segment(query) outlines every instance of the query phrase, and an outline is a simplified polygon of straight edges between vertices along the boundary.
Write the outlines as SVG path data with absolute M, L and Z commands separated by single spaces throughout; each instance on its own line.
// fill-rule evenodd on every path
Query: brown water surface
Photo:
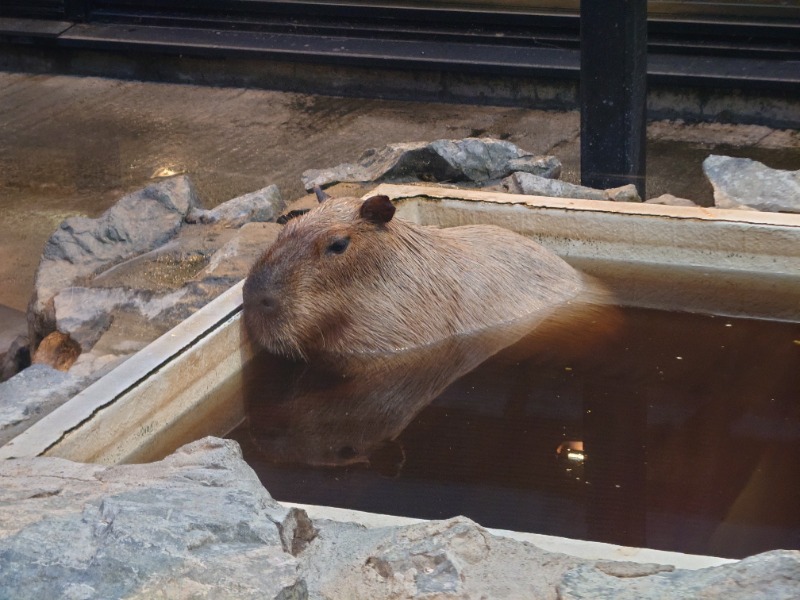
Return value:
M 685 552 L 739 557 L 774 548 L 800 548 L 800 324 L 730 318 L 626 308 L 620 334 L 585 357 L 538 357 L 517 364 L 492 360 L 457 380 L 418 413 L 398 434 L 392 430 L 387 440 L 375 422 L 363 422 L 344 403 L 341 416 L 305 433 L 313 446 L 328 445 L 341 466 L 308 466 L 295 453 L 290 463 L 269 452 L 273 441 L 290 437 L 299 448 L 304 446 L 285 409 L 288 396 L 275 395 L 310 377 L 304 366 L 271 363 L 269 378 L 283 372 L 283 384 L 250 383 L 248 402 L 253 418 L 230 435 L 242 443 L 246 458 L 273 496 L 281 500 L 328 505 L 423 518 L 447 518 L 461 513 L 486 526 Z M 360 427 L 373 444 L 368 447 L 343 441 Z M 314 383 L 324 404 L 324 390 L 337 387 L 323 376 Z M 254 362 L 255 372 L 266 373 L 265 363 Z M 328 414 L 337 414 L 336 406 L 327 405 Z

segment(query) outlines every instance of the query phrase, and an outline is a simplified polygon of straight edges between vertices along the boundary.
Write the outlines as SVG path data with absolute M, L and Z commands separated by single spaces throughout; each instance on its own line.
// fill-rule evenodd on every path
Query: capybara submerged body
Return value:
M 423 227 L 394 217 L 394 207 L 386 196 L 374 196 L 364 201 L 354 198 L 330 198 L 306 214 L 288 222 L 278 238 L 253 267 L 244 285 L 244 319 L 253 340 L 275 354 L 308 359 L 315 356 L 390 353 L 436 343 L 451 336 L 468 334 L 537 314 L 543 319 L 585 293 L 585 279 L 561 259 L 532 240 L 500 227 L 481 225 L 447 228 Z

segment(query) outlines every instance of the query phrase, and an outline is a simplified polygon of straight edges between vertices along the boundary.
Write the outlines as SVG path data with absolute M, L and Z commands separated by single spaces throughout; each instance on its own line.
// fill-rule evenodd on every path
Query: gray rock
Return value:
M 800 597 L 800 551 L 774 551 L 747 558 L 739 562 L 698 570 L 679 570 L 643 576 L 637 573 L 616 572 L 600 565 L 583 565 L 567 573 L 558 588 L 560 600 L 579 600 L 609 598 L 617 600 L 678 600 L 688 598 L 697 600 L 725 598 L 729 600 L 788 600 Z
M 595 561 L 544 551 L 531 544 L 496 536 L 464 517 L 405 526 L 368 529 L 352 524 L 316 521 L 319 535 L 300 557 L 311 598 L 385 599 L 400 600 L 423 598 L 442 600 L 525 598 L 570 600 L 633 599 L 731 598 L 738 600 L 753 598 L 800 598 L 800 551 L 775 551 L 737 562 L 698 571 L 678 570 L 672 566 L 601 560 Z
M 691 200 L 674 196 L 670 194 L 661 194 L 663 195 L 645 201 L 646 204 L 677 206 L 694 207 L 699 205 Z
M 253 263 L 275 239 L 283 226 L 273 223 L 247 223 L 238 229 L 219 229 L 220 223 L 206 227 L 206 233 L 202 237 L 206 240 L 203 249 L 194 245 L 201 236 L 183 235 L 168 249 L 131 262 L 111 277 L 101 277 L 102 286 L 126 282 L 137 287 L 68 288 L 55 297 L 55 310 L 59 329 L 68 332 L 88 350 L 98 356 L 127 355 L 140 349 L 188 317 L 211 300 L 245 277 Z M 164 274 L 155 282 L 151 279 L 155 264 L 161 268 L 174 264 L 176 273 Z M 186 269 L 186 262 L 182 258 L 189 249 L 198 259 L 195 264 L 200 270 Z M 213 233 L 213 242 L 208 241 L 208 233 Z M 226 235 L 215 235 L 223 230 Z
M 86 283 L 94 288 L 127 288 L 163 294 L 173 291 L 192 279 L 207 263 L 214 251 L 236 233 L 234 229 L 218 229 L 216 225 L 206 226 L 187 226 L 174 238 L 166 244 L 156 249 L 129 259 L 102 272 Z
M 211 211 L 203 211 L 192 204 L 190 212 L 198 224 L 185 226 L 157 248 L 131 247 L 132 256 L 114 262 L 95 276 L 84 275 L 73 284 L 50 290 L 52 295 L 47 304 L 48 327 L 68 334 L 79 343 L 83 352 L 91 350 L 97 342 L 121 318 L 125 318 L 127 335 L 133 335 L 139 326 L 145 332 L 157 331 L 150 341 L 187 317 L 214 297 L 246 276 L 250 266 L 275 236 L 279 226 L 271 223 L 255 223 L 250 227 L 239 227 L 245 219 L 272 219 L 283 206 L 276 187 L 271 186 L 230 201 Z M 44 258 L 39 271 L 55 264 Z M 117 350 L 107 348 L 107 352 L 130 353 L 132 348 Z M 131 323 L 132 315 L 139 315 L 138 323 Z M 119 201 L 126 205 L 130 196 Z M 115 214 L 113 208 L 106 214 Z M 146 229 L 142 220 L 139 225 Z
M 57 330 L 70 335 L 72 339 L 79 343 L 84 352 L 92 349 L 99 338 L 111 327 L 115 313 L 123 311 L 136 313 L 142 317 L 142 321 L 157 321 L 161 315 L 169 311 L 187 295 L 188 291 L 183 288 L 163 294 L 156 294 L 148 290 L 134 290 L 122 288 L 101 288 L 69 287 L 54 297 L 54 305 Z M 176 323 L 171 322 L 162 327 L 164 331 Z
M 509 193 L 514 193 L 554 197 L 599 200 L 605 200 L 604 191 L 557 180 L 551 180 L 524 173 L 516 173 L 502 181 L 502 185 Z
M 282 213 L 286 206 L 276 185 L 271 185 L 262 189 L 233 199 L 219 205 L 213 209 L 207 210 L 199 208 L 192 209 L 187 216 L 187 223 L 221 223 L 229 227 L 240 227 L 246 223 L 253 222 L 267 222 L 274 221 Z
M 317 185 L 324 187 L 341 182 L 361 183 L 374 182 L 393 182 L 398 183 L 420 181 L 451 182 L 470 182 L 476 184 L 484 184 L 504 177 L 515 171 L 527 172 L 546 177 L 559 177 L 562 164 L 553 156 L 533 156 L 510 142 L 483 138 L 467 138 L 460 140 L 438 140 L 429 143 L 421 142 L 388 145 L 380 149 L 371 149 L 362 154 L 357 163 L 345 163 L 331 169 L 319 170 L 315 169 L 307 170 L 301 175 L 305 189 L 310 190 Z
M 213 243 L 207 240 L 211 232 L 223 231 L 220 223 L 206 227 L 204 247 L 199 248 L 197 235 L 183 235 L 158 251 L 151 252 L 114 267 L 111 273 L 105 273 L 92 282 L 93 287 L 69 287 L 58 293 L 52 301 L 57 329 L 79 343 L 83 352 L 93 351 L 98 344 L 96 355 L 127 355 L 138 350 L 185 319 L 212 299 L 245 277 L 252 264 L 274 240 L 281 228 L 277 223 L 249 223 L 236 230 L 224 229 L 225 235 L 212 235 Z M 127 287 L 106 287 L 126 283 Z M 193 258 L 185 261 L 187 251 Z M 202 267 L 196 273 L 193 264 Z
M 95 350 L 81 354 L 73 365 L 69 370 L 69 374 L 86 382 L 95 381 L 112 370 L 123 362 L 137 350 L 142 348 L 132 348 L 126 353 L 121 349 L 115 348 L 116 352 L 108 353 Z
M 618 202 L 643 202 L 634 184 L 628 184 L 619 187 L 603 190 L 607 200 Z
M 139 348 L 132 348 L 123 344 L 109 348 L 109 344 L 98 344 L 97 348 L 90 352 L 81 354 L 67 372 L 56 369 L 46 364 L 33 364 L 15 374 L 0 384 L 0 447 L 8 441 L 69 400 L 88 386 L 118 365 Z
M 502 189 L 510 193 L 565 198 L 638 202 L 642 202 L 635 187 L 631 184 L 617 188 L 602 190 L 582 186 L 523 172 L 516 172 L 500 181 Z
M 73 374 L 63 372 L 45 365 L 32 365 L 4 382 L 0 383 L 0 445 L 4 444 L 46 415 L 81 390 L 87 383 L 86 379 Z
M 195 276 L 197 280 L 204 280 L 210 278 L 225 278 L 237 281 L 246 275 L 257 258 L 275 241 L 283 226 L 273 223 L 259 223 L 247 223 L 238 230 L 236 235 L 216 252 L 211 257 L 207 266 Z
M 594 568 L 606 574 L 621 578 L 630 577 L 642 577 L 659 573 L 673 572 L 676 569 L 671 565 L 663 565 L 652 563 L 639 563 L 627 562 L 605 561 L 599 561 L 595 563 Z
M 36 276 L 34 293 L 29 309 L 28 319 L 32 345 L 37 345 L 40 339 L 55 329 L 55 321 L 51 301 L 59 291 L 93 275 L 102 269 L 165 243 L 179 230 L 188 211 L 199 204 L 188 177 L 180 176 L 157 183 L 124 197 L 97 219 L 74 217 L 66 219 L 47 241 Z
M 244 223 L 248 218 L 262 221 L 274 218 L 284 206 L 275 185 L 224 203 L 212 211 L 201 211 L 188 178 L 178 176 L 125 197 L 98 219 L 68 219 L 50 239 L 38 271 L 36 294 L 27 318 L 33 331 L 40 337 L 57 330 L 79 344 L 81 354 L 70 369 L 69 395 L 57 386 L 22 392 L 25 379 L 19 381 L 17 391 L 42 404 L 33 412 L 28 405 L 27 413 L 43 416 L 81 390 L 76 381 L 87 385 L 172 328 L 247 275 L 248 269 L 275 237 L 281 226 L 268 222 Z M 10 358 L 0 365 L 10 378 L 17 369 Z M 13 417 L 17 433 L 35 421 Z M 187 212 L 194 216 L 195 225 L 183 223 Z M 54 393 L 53 399 L 47 397 L 48 389 Z
M 800 213 L 800 170 L 792 171 L 772 169 L 755 160 L 715 155 L 710 155 L 703 163 L 703 171 L 714 188 L 714 202 L 717 207 L 726 208 L 749 208 L 764 211 Z
M 301 557 L 311 598 L 341 598 L 369 600 L 427 598 L 447 599 L 556 598 L 556 587 L 565 572 L 584 562 L 580 559 L 546 552 L 529 544 L 495 536 L 468 519 L 460 517 L 444 521 L 392 528 L 369 529 L 327 522 L 318 524 L 319 536 Z
M 111 467 L 79 464 L 56 458 L 22 459 L 0 463 L 0 476 L 5 484 L 0 489 L 0 597 L 17 599 L 64 598 L 102 599 L 123 598 L 307 598 L 306 587 L 294 556 L 314 537 L 313 527 L 302 511 L 282 507 L 272 499 L 244 462 L 236 443 L 208 437 L 183 447 L 161 462 Z

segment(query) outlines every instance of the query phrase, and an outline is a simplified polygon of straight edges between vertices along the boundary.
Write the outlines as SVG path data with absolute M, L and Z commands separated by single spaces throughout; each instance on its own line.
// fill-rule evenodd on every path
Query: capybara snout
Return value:
M 243 289 L 243 307 L 246 325 L 251 333 L 264 330 L 270 327 L 270 323 L 278 317 L 281 309 L 281 295 L 273 284 L 269 265 L 258 265 L 252 269 L 245 283 Z

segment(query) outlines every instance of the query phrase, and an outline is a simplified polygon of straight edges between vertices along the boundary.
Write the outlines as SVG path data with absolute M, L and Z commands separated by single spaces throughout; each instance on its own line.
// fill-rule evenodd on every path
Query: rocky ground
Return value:
M 72 217 L 64 221 L 48 240 L 38 268 L 35 289 L 27 314 L 27 330 L 0 349 L 0 370 L 7 381 L 0 384 L 0 442 L 4 443 L 174 326 L 240 280 L 280 228 L 274 221 L 285 207 L 276 185 L 228 201 L 211 210 L 203 209 L 191 182 L 183 175 L 158 182 L 122 198 L 98 218 Z
M 652 599 L 792 599 L 800 596 L 800 551 L 774 551 L 724 565 L 689 571 L 666 565 L 587 560 L 541 550 L 532 544 L 497 536 L 465 518 L 403 526 L 370 528 L 350 523 L 310 519 L 302 510 L 284 507 L 272 498 L 243 460 L 236 442 L 207 437 L 181 448 L 161 462 L 140 465 L 106 466 L 76 463 L 56 458 L 19 459 L 0 463 L 0 596 L 18 600 L 47 598 L 94 599 L 290 599 L 371 600 L 432 599 Z

